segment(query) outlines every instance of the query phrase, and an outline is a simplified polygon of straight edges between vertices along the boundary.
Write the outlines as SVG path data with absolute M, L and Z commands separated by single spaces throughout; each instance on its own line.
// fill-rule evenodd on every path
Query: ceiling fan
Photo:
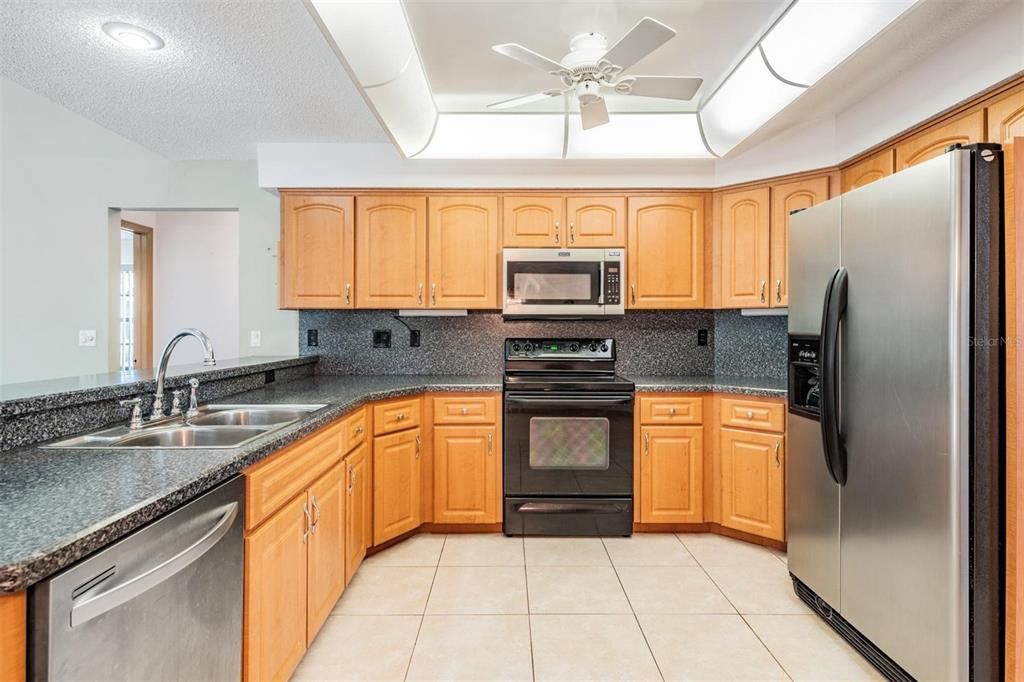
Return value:
M 514 98 L 487 105 L 489 109 L 499 110 L 511 108 L 557 96 L 574 93 L 579 103 L 583 130 L 609 123 L 609 117 L 602 90 L 615 92 L 619 94 L 682 100 L 692 99 L 702 83 L 702 78 L 662 76 L 623 76 L 625 70 L 675 36 L 675 30 L 649 17 L 645 17 L 608 50 L 605 37 L 593 32 L 575 36 L 570 42 L 570 51 L 559 63 L 516 43 L 493 45 L 492 50 L 525 64 L 539 68 L 559 78 L 562 86 L 538 93 Z

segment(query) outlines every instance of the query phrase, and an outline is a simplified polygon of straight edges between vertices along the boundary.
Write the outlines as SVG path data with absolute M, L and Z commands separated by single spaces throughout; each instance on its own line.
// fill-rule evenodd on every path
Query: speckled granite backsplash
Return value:
M 637 311 L 609 321 L 504 321 L 499 313 L 472 313 L 464 317 L 401 317 L 411 328 L 421 330 L 421 347 L 409 348 L 409 332 L 391 311 L 301 311 L 299 316 L 300 354 L 319 354 L 318 373 L 349 374 L 492 374 L 502 372 L 504 340 L 509 337 L 612 337 L 618 341 L 617 371 L 624 375 L 711 375 L 716 373 L 755 377 L 780 377 L 785 375 L 785 317 L 739 319 L 739 311 Z M 371 347 L 374 329 L 391 330 L 391 348 L 379 349 Z M 743 334 L 751 338 L 727 340 L 720 352 L 718 334 Z M 317 329 L 319 346 L 307 346 L 308 329 Z M 699 329 L 708 329 L 708 346 L 697 346 Z

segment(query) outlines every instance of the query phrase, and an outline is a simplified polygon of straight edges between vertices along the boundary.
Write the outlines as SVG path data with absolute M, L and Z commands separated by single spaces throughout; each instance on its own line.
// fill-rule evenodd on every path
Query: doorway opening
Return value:
M 150 368 L 153 363 L 153 228 L 126 220 L 121 220 L 119 295 L 119 369 L 123 371 Z

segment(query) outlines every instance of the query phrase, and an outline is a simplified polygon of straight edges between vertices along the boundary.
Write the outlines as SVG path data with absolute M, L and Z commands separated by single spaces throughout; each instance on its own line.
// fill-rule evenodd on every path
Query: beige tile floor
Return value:
M 342 597 L 295 674 L 295 680 L 877 680 L 874 670 L 794 596 L 783 553 L 710 534 L 639 534 L 629 538 L 509 538 L 499 535 L 419 535 L 367 559 Z

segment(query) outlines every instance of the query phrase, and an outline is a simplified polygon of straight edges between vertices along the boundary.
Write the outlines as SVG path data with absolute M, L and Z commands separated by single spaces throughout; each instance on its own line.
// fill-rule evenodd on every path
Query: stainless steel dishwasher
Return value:
M 30 597 L 30 678 L 34 680 L 237 680 L 241 679 L 242 635 L 244 480 L 238 476 L 34 587 Z

